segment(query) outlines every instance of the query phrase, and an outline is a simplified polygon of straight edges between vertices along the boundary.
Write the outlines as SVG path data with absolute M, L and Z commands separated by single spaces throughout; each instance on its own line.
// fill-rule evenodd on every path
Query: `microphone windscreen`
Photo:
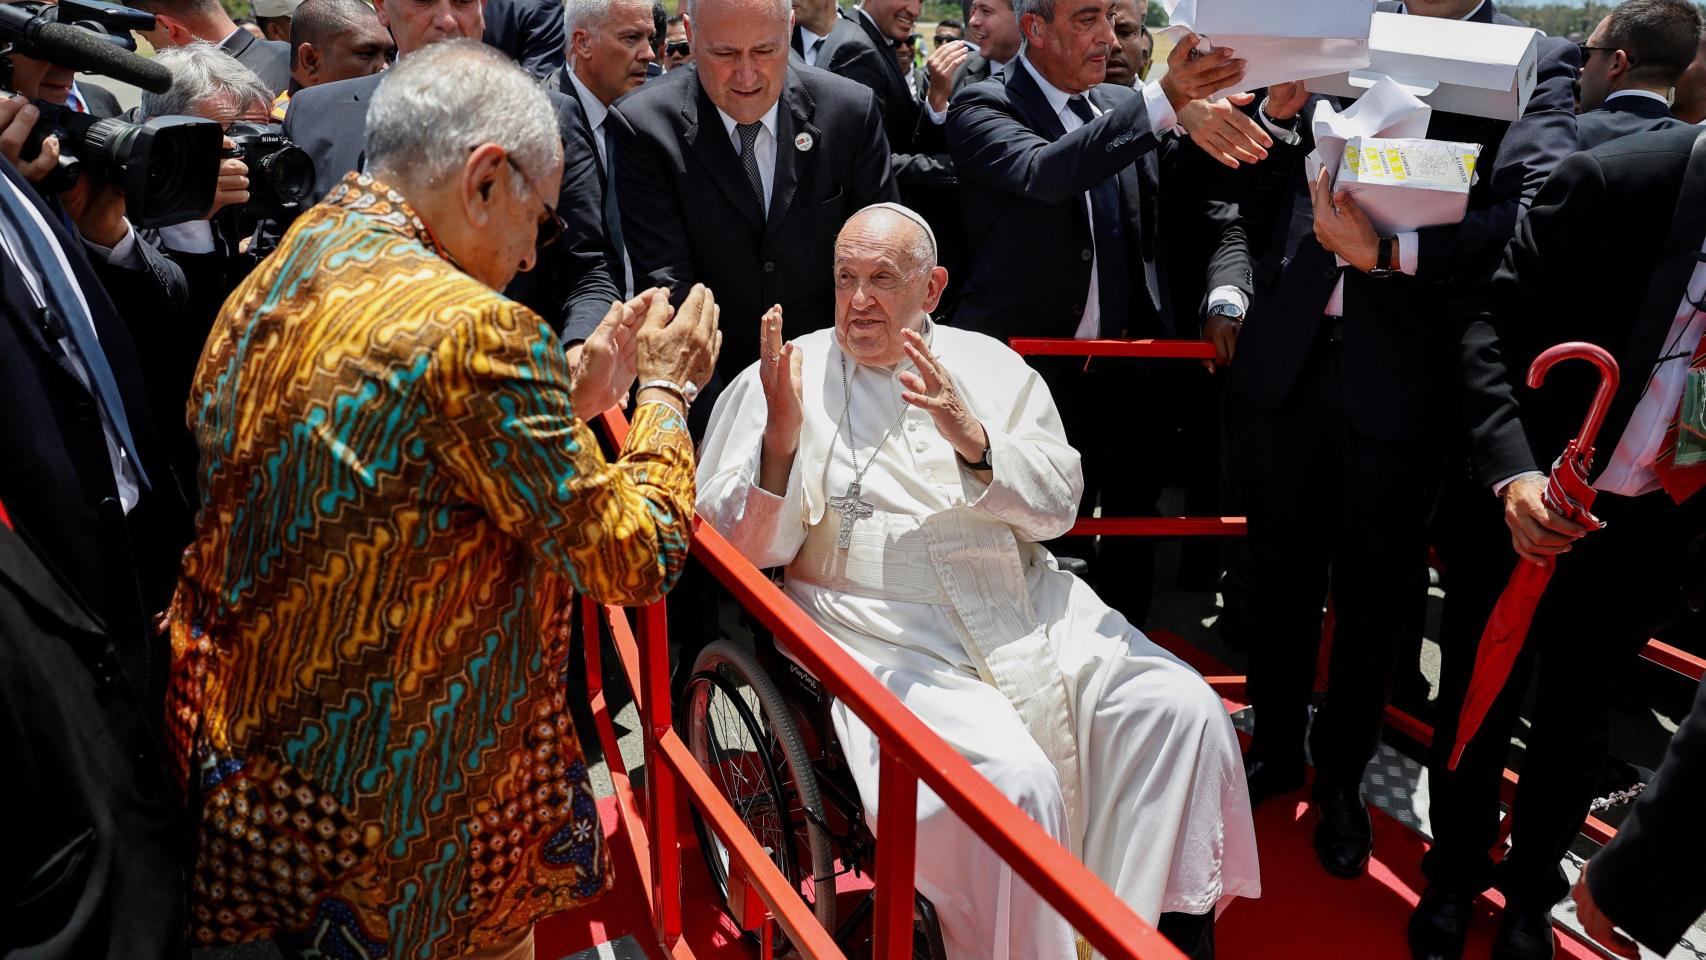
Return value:
M 50 62 L 82 72 L 94 73 L 114 78 L 155 93 L 166 93 L 172 85 L 172 76 L 169 70 L 152 61 L 117 46 L 88 30 L 58 23 L 41 24 L 33 42 Z

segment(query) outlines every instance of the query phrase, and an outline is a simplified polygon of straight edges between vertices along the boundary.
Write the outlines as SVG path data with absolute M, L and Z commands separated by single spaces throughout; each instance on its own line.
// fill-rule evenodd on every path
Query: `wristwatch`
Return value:
M 1226 302 L 1211 305 L 1205 313 L 1205 319 L 1216 317 L 1225 317 L 1236 323 L 1242 324 L 1245 311 L 1235 303 Z
M 1381 236 L 1378 240 L 1377 262 L 1375 268 L 1367 272 L 1368 276 L 1378 278 L 1390 277 L 1397 272 L 1397 241 L 1395 237 Z
M 986 444 L 980 458 L 976 463 L 966 463 L 967 469 L 975 471 L 985 471 L 993 469 L 989 461 L 991 448 L 989 443 L 986 439 Z

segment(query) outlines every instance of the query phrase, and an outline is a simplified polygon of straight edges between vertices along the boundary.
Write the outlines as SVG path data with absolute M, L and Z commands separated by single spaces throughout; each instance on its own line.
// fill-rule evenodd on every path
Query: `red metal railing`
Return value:
M 1214 346 L 1204 341 L 1170 340 L 1097 340 L 1014 338 L 1009 343 L 1016 352 L 1028 356 L 1073 356 L 1156 359 L 1214 359 Z M 1112 535 L 1185 536 L 1216 535 L 1242 535 L 1247 532 L 1243 517 L 1167 517 L 1163 518 L 1100 518 L 1081 520 L 1074 528 L 1073 533 Z M 1642 658 L 1698 682 L 1706 675 L 1706 660 L 1656 640 L 1650 640 L 1642 652 Z M 1407 737 L 1429 746 L 1434 734 L 1433 727 L 1392 705 L 1385 712 L 1388 722 Z M 1590 817 L 1582 833 L 1602 845 L 1615 836 L 1615 829 L 1597 818 Z M 1245 677 L 1214 677 L 1216 690 L 1244 689 Z M 1507 769 L 1504 776 L 1504 801 L 1509 804 L 1519 775 Z
M 849 708 L 878 736 L 880 750 L 872 957 L 891 958 L 910 956 L 913 925 L 917 788 L 922 781 L 1100 953 L 1121 960 L 1183 960 L 1183 956 L 1096 877 L 888 692 L 710 526 L 696 520 L 691 553 L 836 699 Z M 761 932 L 766 957 L 769 953 L 769 921 L 774 919 L 806 958 L 840 958 L 844 956 L 698 764 L 672 725 L 665 607 L 661 601 L 636 611 L 637 632 L 629 628 L 626 611 L 584 600 L 589 694 L 615 790 L 622 826 L 638 857 L 661 940 L 676 958 L 693 956 L 683 937 L 678 801 L 692 803 L 730 852 L 731 890 L 744 899 L 736 908 L 744 926 Z M 643 812 L 623 765 L 610 720 L 598 648 L 600 620 L 608 626 L 642 720 L 647 780 Z M 618 448 L 626 440 L 627 422 L 612 410 L 602 417 L 604 430 Z

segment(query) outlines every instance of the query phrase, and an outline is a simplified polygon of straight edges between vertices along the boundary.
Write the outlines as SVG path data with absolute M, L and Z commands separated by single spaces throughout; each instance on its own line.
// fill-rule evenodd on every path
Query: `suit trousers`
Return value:
M 1430 883 L 1457 890 L 1477 892 L 1496 885 L 1512 903 L 1545 910 L 1563 898 L 1569 887 L 1559 863 L 1583 825 L 1605 764 L 1609 731 L 1607 694 L 1621 664 L 1638 655 L 1652 631 L 1681 609 L 1679 578 L 1688 541 L 1706 529 L 1706 495 L 1678 508 L 1663 492 L 1632 498 L 1600 494 L 1593 509 L 1608 527 L 1588 534 L 1559 560 L 1511 675 L 1454 772 L 1445 769 L 1484 625 L 1516 564 L 1500 500 L 1484 489 L 1451 491 L 1451 521 L 1441 550 L 1449 578 L 1442 630 L 1442 670 L 1438 725 L 1429 767 L 1434 844 L 1422 862 Z M 1498 838 L 1500 787 L 1512 733 L 1532 681 L 1536 687 L 1513 806 L 1510 852 L 1495 869 L 1490 853 Z
M 1126 359 L 1085 358 L 1033 358 L 1032 363 L 1047 382 L 1061 414 L 1068 441 L 1081 455 L 1085 485 L 1078 516 L 1090 517 L 1098 505 L 1104 518 L 1156 517 L 1171 416 L 1156 388 L 1156 370 L 1151 362 Z M 1045 544 L 1053 554 L 1085 560 L 1090 565 L 1089 580 L 1099 596 L 1141 630 L 1151 610 L 1155 572 L 1154 538 L 1123 536 L 1090 537 L 1068 536 Z
M 1339 341 L 1325 334 L 1316 343 L 1294 389 L 1278 410 L 1239 400 L 1233 430 L 1235 463 L 1248 519 L 1250 634 L 1249 691 L 1258 726 L 1250 754 L 1282 769 L 1301 766 L 1323 626 L 1323 605 L 1331 593 L 1335 617 L 1328 689 L 1309 737 L 1318 786 L 1355 786 L 1377 747 L 1402 633 L 1419 621 L 1426 595 L 1417 576 L 1425 563 L 1425 526 L 1434 487 L 1429 459 L 1436 455 L 1426 437 L 1387 439 L 1360 435 L 1346 420 Z

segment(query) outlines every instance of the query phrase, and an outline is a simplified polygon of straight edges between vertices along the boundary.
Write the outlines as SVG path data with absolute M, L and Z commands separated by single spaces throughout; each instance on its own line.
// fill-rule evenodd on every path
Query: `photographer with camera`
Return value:
M 292 209 L 311 192 L 312 167 L 305 154 L 288 143 L 270 116 L 271 91 L 257 75 L 215 45 L 203 42 L 158 52 L 154 62 L 170 70 L 174 82 L 166 93 L 144 93 L 140 109 L 141 118 L 192 116 L 216 122 L 225 133 L 216 192 L 211 205 L 201 217 L 138 231 L 144 244 L 160 252 L 180 270 L 188 282 L 188 301 L 182 313 L 139 343 L 150 373 L 150 393 L 161 421 L 170 416 L 166 438 L 173 461 L 190 477 L 196 476 L 196 450 L 193 436 L 184 424 L 183 413 L 195 367 L 212 324 L 226 298 L 269 251 L 275 239 L 258 232 L 262 222 Z

